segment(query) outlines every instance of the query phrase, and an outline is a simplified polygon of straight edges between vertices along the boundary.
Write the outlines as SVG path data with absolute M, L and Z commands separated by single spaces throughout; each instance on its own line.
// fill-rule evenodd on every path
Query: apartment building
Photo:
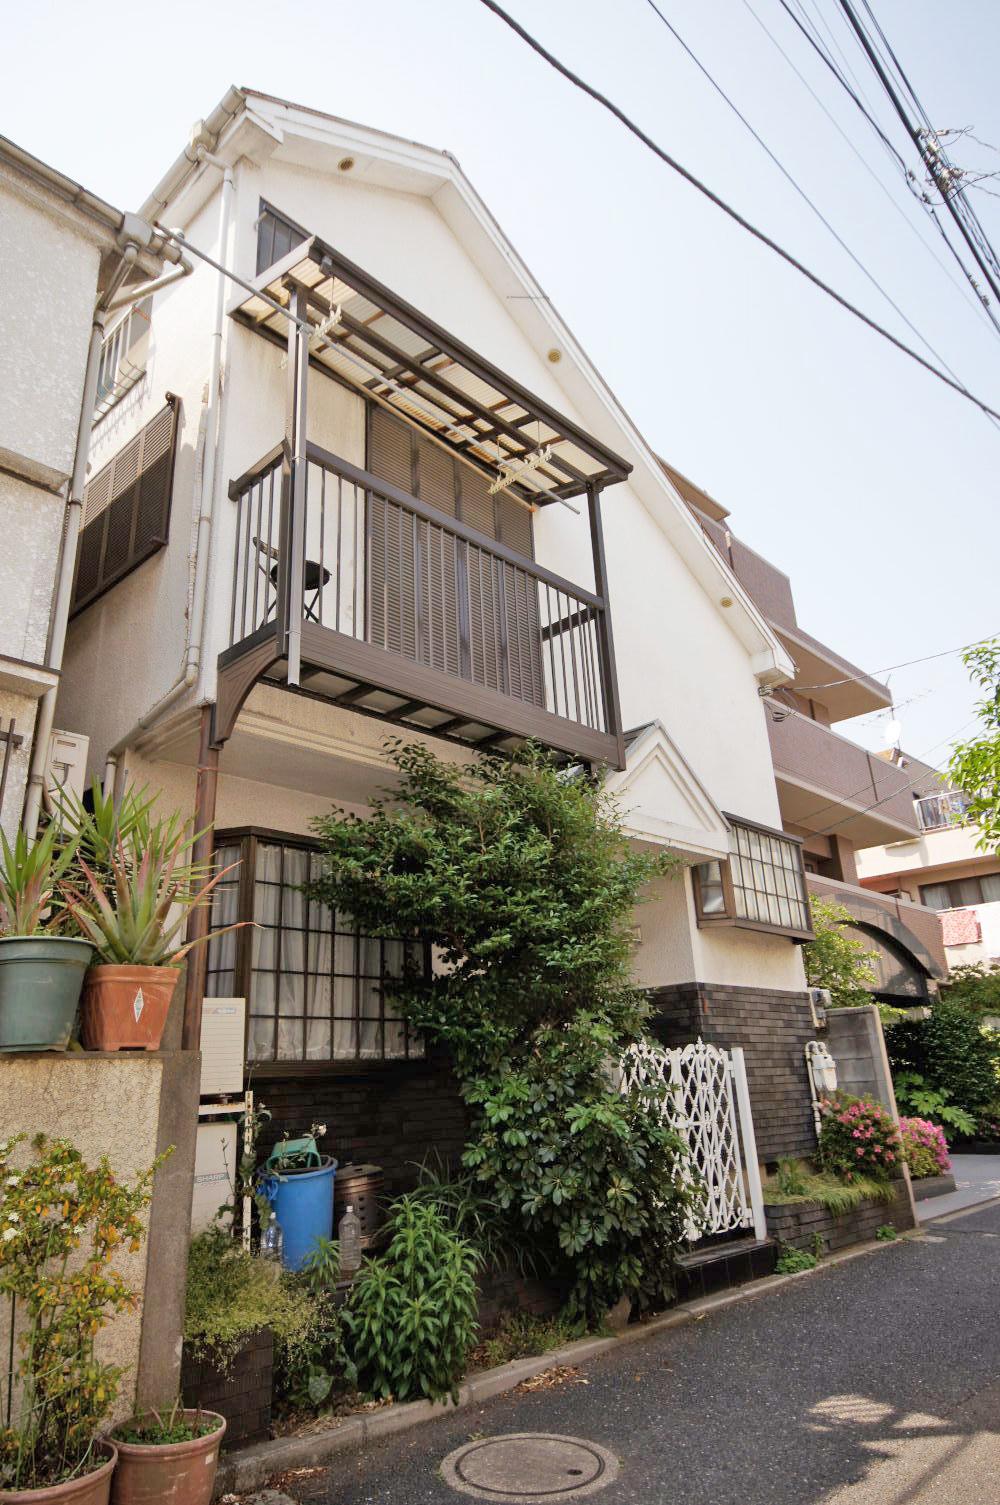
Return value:
M 196 270 L 107 330 L 113 379 L 98 404 L 59 710 L 60 723 L 87 736 L 92 773 L 145 784 L 213 830 L 215 850 L 241 868 L 220 891 L 216 919 L 257 921 L 201 950 L 189 970 L 183 1038 L 196 1046 L 203 996 L 236 997 L 246 1009 L 245 1072 L 281 1124 L 327 1119 L 340 1153 L 380 1162 L 397 1186 L 427 1147 L 462 1143 L 462 1108 L 446 1071 L 386 1008 L 386 989 L 403 945 L 368 940 L 345 917 L 307 913 L 298 889 L 313 861 L 312 819 L 335 805 L 362 813 L 387 780 L 385 733 L 420 739 L 454 760 L 534 739 L 568 764 L 602 769 L 634 842 L 671 849 L 681 861 L 636 914 L 635 977 L 655 998 L 665 1039 L 745 1045 L 759 1158 L 809 1152 L 815 1143 L 802 1047 L 812 1032 L 800 947 L 810 934 L 804 863 L 833 850 L 786 818 L 761 697 L 795 681 L 795 649 L 685 500 L 450 154 L 252 91 L 229 89 L 142 206 L 145 218 L 173 227 Z
M 975 963 L 1000 966 L 1000 853 L 980 850 L 978 829 L 966 820 L 966 797 L 935 770 L 899 751 L 892 754 L 893 762 L 913 780 L 918 832 L 910 837 L 871 847 L 857 854 L 859 880 L 870 892 L 901 898 L 934 911 L 940 919 L 948 968 Z
M 866 863 L 869 850 L 919 842 L 923 786 L 908 766 L 870 753 L 834 727 L 853 718 L 891 707 L 889 690 L 800 627 L 789 577 L 731 532 L 727 510 L 670 466 L 665 468 L 699 522 L 795 663 L 791 681 L 762 693 L 783 829 L 801 841 L 809 893 L 843 904 L 875 961 L 875 996 L 889 1003 L 914 1004 L 932 996 L 947 970 L 940 919 L 935 909 L 900 885 L 860 883 L 873 872 Z

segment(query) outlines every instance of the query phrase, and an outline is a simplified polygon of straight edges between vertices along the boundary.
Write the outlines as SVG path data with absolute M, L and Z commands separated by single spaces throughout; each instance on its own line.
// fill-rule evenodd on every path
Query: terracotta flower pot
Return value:
M 221 1440 L 226 1428 L 225 1419 L 214 1412 L 187 1410 L 183 1413 L 186 1420 L 212 1420 L 219 1423 L 209 1434 L 189 1441 L 164 1444 L 137 1444 L 115 1439 L 114 1445 L 118 1450 L 118 1463 L 112 1486 L 112 1505 L 211 1505 Z
M 116 1446 L 108 1442 L 99 1442 L 94 1450 L 106 1460 L 92 1471 L 59 1484 L 42 1488 L 8 1491 L 0 1490 L 0 1505 L 108 1505 L 112 1477 L 118 1457 Z
M 171 1000 L 180 974 L 176 968 L 115 965 L 98 965 L 87 970 L 81 1002 L 82 1038 L 85 1049 L 97 1051 L 115 1051 L 123 1049 L 159 1050 Z

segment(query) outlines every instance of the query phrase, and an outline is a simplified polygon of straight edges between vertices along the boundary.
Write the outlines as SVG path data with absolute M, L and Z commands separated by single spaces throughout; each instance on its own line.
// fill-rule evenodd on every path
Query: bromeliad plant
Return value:
M 137 1298 L 113 1262 L 122 1251 L 137 1251 L 144 1233 L 142 1213 L 150 1201 L 154 1165 L 129 1185 L 116 1178 L 106 1158 L 91 1167 L 68 1140 L 35 1136 L 33 1161 L 22 1167 L 16 1151 L 27 1136 L 18 1135 L 0 1144 L 0 1296 L 16 1303 L 19 1356 L 9 1383 L 15 1386 L 11 1407 L 12 1423 L 0 1428 L 0 1491 L 45 1488 L 88 1472 L 97 1465 L 93 1447 L 114 1403 L 123 1370 L 96 1357 L 95 1340 L 110 1315 L 133 1307 Z M 8 1396 L 0 1396 L 6 1415 Z
M 141 853 L 130 852 L 122 838 L 108 855 L 109 879 L 103 880 L 82 857 L 77 859 L 82 881 L 61 885 L 67 911 L 80 932 L 92 943 L 102 963 L 150 967 L 177 966 L 193 947 L 228 930 L 239 928 L 239 923 L 222 927 L 195 941 L 181 944 L 179 940 L 191 910 L 208 905 L 214 888 L 235 864 L 215 872 L 187 860 L 191 837 L 185 828 L 171 821 L 152 827 Z
M 64 844 L 55 827 L 49 825 L 34 842 L 30 842 L 23 830 L 18 830 L 12 844 L 4 832 L 0 835 L 0 935 L 14 937 L 32 937 L 58 930 L 64 917 L 59 909 L 52 910 L 59 883 L 73 860 L 76 844 Z

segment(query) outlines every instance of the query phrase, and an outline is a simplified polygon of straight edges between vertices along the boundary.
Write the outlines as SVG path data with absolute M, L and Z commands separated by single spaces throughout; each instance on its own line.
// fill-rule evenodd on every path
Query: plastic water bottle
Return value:
M 262 1258 L 280 1265 L 283 1255 L 283 1234 L 281 1228 L 276 1219 L 276 1213 L 272 1209 L 267 1225 L 261 1234 L 260 1253 Z
M 338 1232 L 341 1276 L 352 1277 L 361 1266 L 362 1261 L 360 1220 L 353 1210 L 353 1205 L 348 1204 L 345 1212 L 338 1225 Z

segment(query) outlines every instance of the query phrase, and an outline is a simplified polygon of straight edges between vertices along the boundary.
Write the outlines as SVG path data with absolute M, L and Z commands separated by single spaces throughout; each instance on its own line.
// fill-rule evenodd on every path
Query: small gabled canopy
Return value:
M 613 797 L 621 808 L 625 834 L 636 842 L 667 847 L 692 863 L 727 859 L 730 854 L 729 824 L 661 723 L 656 720 L 626 735 L 626 768 L 608 775 L 604 790 Z
M 289 306 L 292 287 L 306 289 L 309 322 L 317 332 L 310 342 L 312 362 L 381 403 L 535 507 L 626 479 L 631 465 L 315 236 L 305 241 L 255 280 L 260 294 L 243 296 L 231 312 L 239 322 L 285 344 L 288 320 L 273 305 Z

